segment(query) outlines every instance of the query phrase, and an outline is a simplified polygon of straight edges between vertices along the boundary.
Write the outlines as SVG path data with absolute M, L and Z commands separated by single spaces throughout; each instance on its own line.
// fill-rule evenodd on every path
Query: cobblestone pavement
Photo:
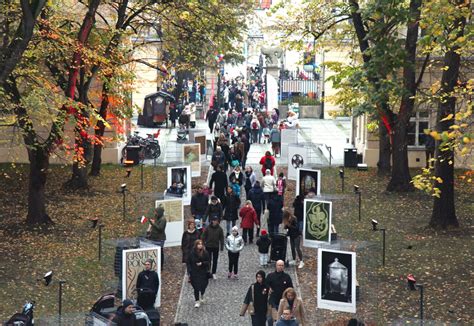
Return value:
M 205 295 L 205 303 L 198 308 L 194 308 L 194 302 L 193 290 L 191 284 L 187 282 L 187 276 L 184 277 L 175 322 L 187 323 L 193 326 L 210 326 L 219 325 L 232 326 L 251 325 L 250 317 L 246 314 L 243 318 L 239 316 L 240 309 L 249 286 L 255 281 L 255 275 L 258 270 L 262 269 L 268 274 L 274 270 L 274 264 L 266 268 L 260 268 L 257 247 L 255 244 L 256 240 L 254 237 L 254 244 L 247 244 L 240 254 L 238 280 L 227 278 L 228 266 L 228 258 L 226 249 L 219 253 L 219 257 L 216 280 L 210 280 Z M 248 163 L 252 166 L 257 175 L 257 179 L 261 179 L 260 167 L 256 158 L 259 159 L 270 146 L 262 144 L 260 145 L 252 145 L 250 150 Z M 286 267 L 285 271 L 290 274 L 296 286 L 296 291 L 300 294 L 295 268 L 294 266 Z M 288 244 L 287 255 L 287 259 L 291 255 L 289 246 Z M 245 192 L 243 189 L 241 200 L 245 201 Z M 221 224 L 225 231 L 225 221 Z M 266 223 L 262 221 L 263 226 L 266 228 Z

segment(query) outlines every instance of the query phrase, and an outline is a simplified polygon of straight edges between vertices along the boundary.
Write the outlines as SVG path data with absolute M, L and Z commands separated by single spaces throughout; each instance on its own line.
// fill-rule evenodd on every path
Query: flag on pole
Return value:
M 148 220 L 145 216 L 142 216 L 140 222 L 142 223 L 140 224 L 145 224 Z

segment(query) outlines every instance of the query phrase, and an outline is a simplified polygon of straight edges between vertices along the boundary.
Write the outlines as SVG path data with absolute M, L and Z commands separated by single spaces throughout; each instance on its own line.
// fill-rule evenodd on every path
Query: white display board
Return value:
M 184 205 L 189 205 L 191 201 L 191 170 L 190 166 L 178 166 L 174 167 L 167 167 L 167 190 L 171 186 L 174 181 L 183 185 L 183 194 L 180 196 L 172 194 L 168 194 L 165 190 L 165 199 L 181 198 Z
M 158 291 L 155 302 L 155 307 L 159 307 L 161 304 L 161 286 L 163 283 L 161 279 L 161 247 L 157 246 L 153 247 L 136 249 L 123 250 L 122 257 L 122 301 L 126 299 L 136 300 L 137 298 L 136 285 L 138 276 L 141 271 L 145 270 L 145 263 L 147 259 L 151 259 L 153 262 L 152 269 L 158 273 L 158 277 L 160 281 Z
M 354 252 L 331 250 L 318 248 L 317 281 L 317 308 L 353 313 L 356 313 L 356 253 Z
M 298 129 L 282 129 L 281 132 L 281 143 L 290 144 L 297 144 L 298 142 Z
M 288 152 L 287 156 L 288 166 L 288 176 L 287 176 L 289 180 L 297 180 L 297 173 L 299 169 L 303 167 L 303 165 L 308 163 L 308 150 L 305 146 L 296 144 L 288 144 Z
M 330 244 L 331 240 L 332 207 L 332 202 L 313 199 L 304 199 L 303 224 L 303 245 L 307 247 L 318 248 L 322 244 Z
M 182 147 L 182 158 L 183 162 L 190 165 L 191 169 L 191 176 L 194 177 L 199 177 L 201 174 L 201 144 L 199 143 L 194 143 L 192 144 L 183 144 Z
M 155 200 L 155 208 L 162 206 L 164 210 L 164 214 L 163 218 L 165 218 L 167 222 L 165 231 L 166 235 L 165 247 L 180 246 L 183 232 L 183 226 L 184 214 L 183 203 L 182 199 L 167 199 L 163 200 Z
M 297 169 L 297 179 L 295 189 L 296 195 L 303 194 L 301 195 L 306 196 L 309 191 L 315 191 L 317 196 L 321 195 L 320 194 L 321 178 L 321 170 L 315 170 L 303 168 Z

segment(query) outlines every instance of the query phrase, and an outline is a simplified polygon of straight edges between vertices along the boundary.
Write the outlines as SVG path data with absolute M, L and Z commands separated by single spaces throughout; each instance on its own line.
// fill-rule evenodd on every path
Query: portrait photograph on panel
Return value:
M 317 295 L 318 302 L 317 303 L 318 308 L 347 312 L 356 313 L 356 253 L 354 252 L 331 250 L 318 248 L 318 269 L 317 274 L 318 278 Z
M 159 307 L 161 303 L 160 296 L 161 298 L 161 247 L 156 246 L 154 247 L 150 247 L 137 249 L 123 250 L 122 259 L 122 300 L 128 299 L 137 300 L 141 305 Z M 148 282 L 148 284 L 145 288 L 140 285 L 140 273 L 146 269 L 145 263 L 150 263 L 150 269 L 158 274 L 158 282 L 151 284 L 153 282 Z
M 181 245 L 182 230 L 184 215 L 183 203 L 182 199 L 175 198 L 177 199 L 173 199 L 157 200 L 155 203 L 155 208 L 163 207 L 164 213 L 163 217 L 165 218 L 167 223 L 165 231 L 166 235 L 165 247 L 177 246 Z
M 299 168 L 297 171 L 296 195 L 301 195 L 306 196 L 310 192 L 312 192 L 319 196 L 320 194 L 321 174 L 321 170 L 315 170 L 311 169 Z
M 165 199 L 178 198 L 182 198 L 184 205 L 189 205 L 191 200 L 191 173 L 190 166 L 178 166 L 176 167 L 168 167 L 167 172 L 167 188 L 165 192 Z
M 312 199 L 306 199 L 304 200 L 303 240 L 303 245 L 309 247 L 317 248 L 322 243 L 330 243 L 331 235 L 332 209 L 332 202 Z
M 183 162 L 190 165 L 191 167 L 191 176 L 194 177 L 199 177 L 201 174 L 200 146 L 202 146 L 198 143 L 193 143 L 195 144 L 183 144 L 182 148 Z

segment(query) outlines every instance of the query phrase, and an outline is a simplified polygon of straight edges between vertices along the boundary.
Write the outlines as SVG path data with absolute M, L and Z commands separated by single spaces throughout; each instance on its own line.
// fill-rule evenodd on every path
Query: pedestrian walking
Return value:
M 207 227 L 203 233 L 202 238 L 204 242 L 206 249 L 209 254 L 209 259 L 212 260 L 212 266 L 211 273 L 213 278 L 215 279 L 217 278 L 216 274 L 218 261 L 219 251 L 223 251 L 224 245 L 224 237 L 223 230 L 220 225 L 218 219 L 214 217 L 211 222 L 211 224 Z
M 291 310 L 289 309 L 284 309 L 276 324 L 274 325 L 277 326 L 299 326 L 299 324 L 296 319 L 293 315 Z
M 213 154 L 211 158 L 211 164 L 213 167 L 216 172 L 219 166 L 223 166 L 225 163 L 226 158 L 225 154 L 222 150 L 222 147 L 218 145 L 216 148 L 216 150 Z
M 270 174 L 273 176 L 274 173 L 275 159 L 271 154 L 270 151 L 266 151 L 265 155 L 260 159 L 259 163 L 262 167 L 261 168 L 262 174 L 265 175 L 266 174 L 266 170 L 270 170 Z
M 267 231 L 264 229 L 261 230 L 261 235 L 257 241 L 256 244 L 258 248 L 260 266 L 262 267 L 266 267 L 268 266 L 269 258 L 269 249 L 271 244 L 271 240 L 268 235 Z
M 277 124 L 274 124 L 272 129 L 270 132 L 270 140 L 272 145 L 272 149 L 275 157 L 278 155 L 280 155 L 281 139 L 281 134 L 279 129 L 278 128 Z
M 284 227 L 287 231 L 287 235 L 290 239 L 290 244 L 293 261 L 289 264 L 295 264 L 296 260 L 296 252 L 298 255 L 299 262 L 298 264 L 298 268 L 304 268 L 303 256 L 301 248 L 301 238 L 302 234 L 299 230 L 297 221 L 295 216 L 289 211 L 285 210 L 283 213 L 283 217 L 282 219 Z
M 261 225 L 261 216 L 262 212 L 265 208 L 265 200 L 264 193 L 261 187 L 260 188 L 260 183 L 259 181 L 255 181 L 254 185 L 250 190 L 248 195 L 248 199 L 252 202 L 252 205 L 256 212 L 257 218 L 259 222 L 259 225 Z M 258 237 L 260 233 L 260 229 L 258 225 L 256 234 Z
M 282 222 L 282 212 L 283 204 L 280 196 L 272 194 L 267 204 L 268 209 L 269 213 L 268 222 L 268 227 L 270 235 L 272 235 L 279 232 L 279 226 Z
M 232 187 L 227 187 L 227 192 L 225 197 L 223 206 L 224 210 L 224 220 L 226 220 L 226 227 L 227 235 L 231 234 L 230 233 L 231 227 L 235 226 L 238 218 L 238 210 L 240 206 L 241 200 L 240 202 L 240 197 L 235 194 Z
M 295 318 L 299 325 L 305 326 L 305 322 L 304 305 L 302 299 L 297 297 L 296 292 L 292 287 L 288 287 L 283 293 L 279 305 L 278 312 L 278 316 L 283 315 L 283 311 L 287 309 L 291 311 L 294 318 Z
M 197 219 L 201 220 L 201 223 L 206 222 L 204 219 L 205 217 L 205 213 L 208 205 L 209 197 L 206 195 L 204 193 L 201 185 L 197 185 L 196 193 L 192 196 L 190 205 L 191 207 L 191 212 L 193 219 Z
M 221 201 L 221 203 L 223 203 L 225 199 L 225 192 L 228 185 L 228 182 L 226 173 L 222 171 L 222 165 L 218 165 L 215 172 L 212 174 L 211 179 L 209 185 L 209 187 L 214 189 L 214 193 Z
M 244 316 L 247 311 L 251 317 L 251 326 L 265 326 L 266 322 L 266 317 L 268 305 L 268 294 L 269 290 L 265 283 L 265 273 L 263 270 L 259 270 L 256 274 L 256 282 L 252 284 L 249 288 L 247 292 L 240 312 L 240 316 Z M 250 309 L 249 307 L 253 307 Z
M 271 306 L 271 314 L 267 320 L 268 322 L 268 326 L 273 326 L 273 324 L 278 318 L 278 307 L 284 291 L 288 288 L 292 288 L 293 286 L 292 280 L 290 275 L 284 272 L 284 260 L 277 260 L 275 267 L 275 271 L 269 274 L 266 278 L 265 282 L 269 289 L 269 306 Z
M 185 223 L 187 224 L 187 228 L 186 229 L 183 233 L 181 242 L 182 258 L 182 262 L 187 264 L 188 259 L 193 249 L 195 241 L 201 238 L 201 231 L 196 228 L 196 224 L 195 220 L 191 219 L 190 219 Z M 188 270 L 188 274 L 189 276 L 189 272 Z
M 205 249 L 202 240 L 196 240 L 194 246 L 193 250 L 188 260 L 188 269 L 190 272 L 191 284 L 194 290 L 195 305 L 193 306 L 198 309 L 203 302 L 204 304 L 204 296 L 206 289 L 208 285 L 208 277 L 210 262 L 210 257 L 208 253 Z
M 260 128 L 260 124 L 256 116 L 253 116 L 253 117 L 250 123 L 250 126 L 252 138 L 252 143 L 254 143 L 254 144 L 258 142 L 258 133 Z
M 253 242 L 253 237 L 254 225 L 259 226 L 259 221 L 257 218 L 256 212 L 252 205 L 252 202 L 249 200 L 247 200 L 244 206 L 240 209 L 239 215 L 241 218 L 242 236 L 245 244 L 247 244 L 247 238 L 250 244 L 254 243 Z
M 241 187 L 244 183 L 244 173 L 242 173 L 240 166 L 241 165 L 236 165 L 232 172 L 229 176 L 229 180 L 231 180 L 233 178 L 235 179 L 237 184 Z
M 299 233 L 300 231 L 301 235 L 303 231 L 303 225 L 304 217 L 303 213 L 304 209 L 304 195 L 301 194 L 297 196 L 296 197 L 293 203 L 294 213 L 295 216 L 297 220 Z
M 264 177 L 262 177 L 262 181 L 261 183 L 264 194 L 266 205 L 268 205 L 268 202 L 270 198 L 276 190 L 276 182 L 275 178 L 271 175 L 271 170 L 267 169 L 264 174 Z
M 211 133 L 214 131 L 214 127 L 216 122 L 218 113 L 214 106 L 211 106 L 206 114 L 206 118 L 205 119 L 208 123 L 209 128 Z
M 245 179 L 244 186 L 246 193 L 246 198 L 249 199 L 249 193 L 252 188 L 255 184 L 256 180 L 256 176 L 251 166 L 247 166 L 244 173 Z
M 228 251 L 228 273 L 227 277 L 230 278 L 238 279 L 238 265 L 240 253 L 244 246 L 244 242 L 238 231 L 238 227 L 234 226 L 230 235 L 227 236 L 225 244 L 226 248 Z
M 211 199 L 207 206 L 205 213 L 205 224 L 206 228 L 209 223 L 210 223 L 213 218 L 217 218 L 220 222 L 222 220 L 223 214 L 223 207 L 217 196 L 211 196 Z
M 284 195 L 286 188 L 286 179 L 283 173 L 284 172 L 280 172 L 278 177 L 276 181 L 276 189 L 277 195 L 281 197 L 282 201 L 283 203 L 284 201 Z
M 138 274 L 136 285 L 137 293 L 137 305 L 140 306 L 143 310 L 152 309 L 154 305 L 158 291 L 160 282 L 157 272 L 153 268 L 153 263 L 154 263 L 152 259 L 147 259 L 145 262 L 145 269 Z

